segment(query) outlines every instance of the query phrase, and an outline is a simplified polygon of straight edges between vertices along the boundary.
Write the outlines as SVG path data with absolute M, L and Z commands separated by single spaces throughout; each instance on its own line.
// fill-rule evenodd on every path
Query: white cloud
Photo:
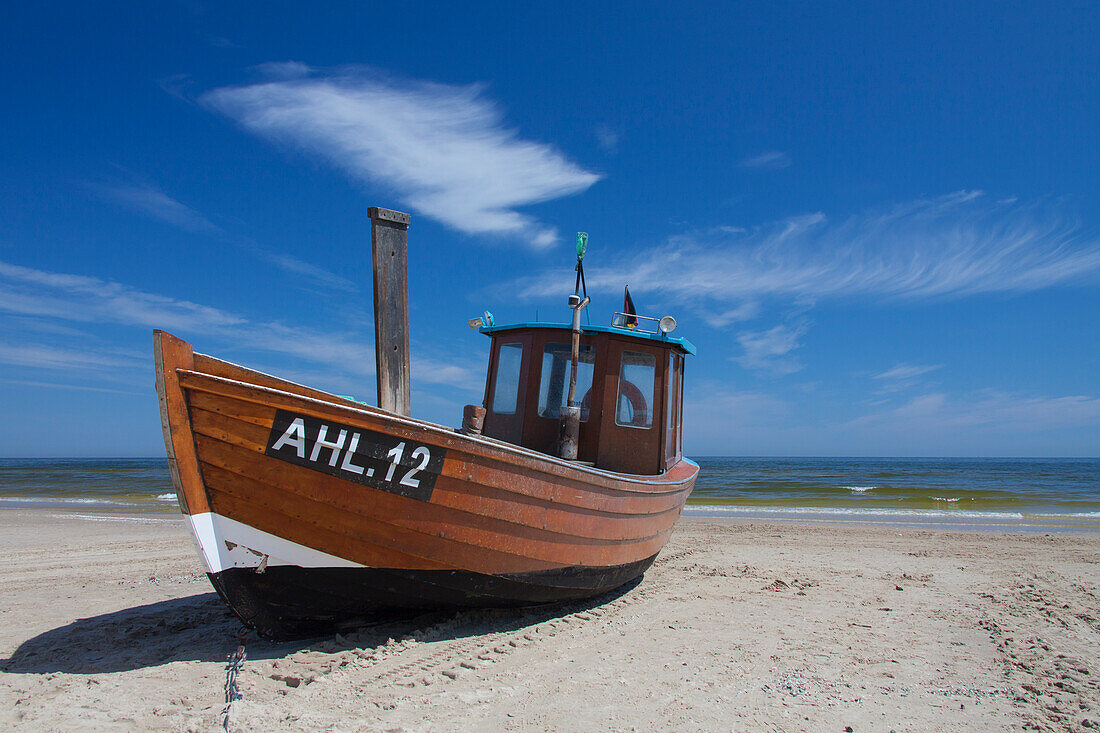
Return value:
M 356 284 L 341 276 L 287 254 L 268 251 L 254 248 L 259 255 L 280 269 L 293 275 L 304 276 L 324 288 L 340 290 L 346 292 L 354 292 L 358 290 Z
M 1100 239 L 1085 236 L 1057 207 L 991 202 L 978 192 L 960 192 L 936 198 L 917 200 L 882 211 L 871 211 L 834 223 L 818 212 L 743 231 L 722 227 L 672 237 L 662 245 L 632 252 L 626 268 L 621 258 L 608 256 L 609 267 L 590 263 L 586 273 L 589 290 L 613 292 L 629 281 L 639 293 L 665 296 L 669 301 L 741 305 L 766 298 L 803 299 L 874 297 L 902 300 L 961 297 L 984 293 L 1019 293 L 1067 284 L 1095 281 L 1100 273 Z M 534 298 L 557 294 L 570 276 L 564 269 L 539 277 L 517 281 L 520 297 Z
M 890 415 L 900 424 L 910 423 L 915 420 L 931 418 L 936 419 L 942 412 L 948 397 L 942 393 L 932 393 L 913 398 L 907 403 L 889 411 Z M 863 421 L 874 421 L 878 416 L 864 417 Z
M 120 184 L 116 185 L 92 185 L 94 189 L 107 198 L 122 204 L 135 211 L 189 231 L 213 235 L 226 239 L 233 239 L 222 229 L 199 212 L 170 197 L 158 188 L 149 184 Z M 236 239 L 235 243 L 277 268 L 297 277 L 304 278 L 326 290 L 357 291 L 357 286 L 348 279 L 288 254 L 275 252 L 247 240 Z
M 723 381 L 696 381 L 685 383 L 684 426 L 685 451 L 695 455 L 745 455 L 749 453 L 769 452 L 773 454 L 791 446 L 773 439 L 777 431 L 783 431 L 792 420 L 792 405 L 776 396 L 760 391 L 735 389 Z M 760 435 L 768 435 L 768 440 L 760 441 Z
M 974 435 L 986 433 L 1029 433 L 1100 425 L 1100 398 L 1078 395 L 1051 397 L 986 390 L 975 395 L 954 399 L 943 393 L 931 393 L 915 397 L 902 405 L 855 419 L 848 424 L 901 433 L 914 432 L 932 434 L 938 431 L 946 435 L 963 432 Z
M 710 326 L 718 328 L 757 317 L 765 306 L 791 308 L 803 312 L 822 300 L 869 298 L 875 302 L 950 299 L 989 293 L 1019 293 L 1058 286 L 1095 282 L 1100 274 L 1100 239 L 1083 234 L 1057 204 L 1027 205 L 1011 200 L 991 201 L 979 192 L 964 191 L 935 198 L 917 200 L 883 210 L 865 212 L 835 223 L 819 212 L 747 229 L 723 226 L 672 237 L 662 245 L 630 251 L 628 258 L 611 251 L 602 261 L 614 264 L 600 267 L 591 257 L 585 272 L 590 294 L 614 294 L 627 282 L 650 303 L 694 309 Z M 736 337 L 744 352 L 735 360 L 745 367 L 785 375 L 802 369 L 800 362 L 789 356 L 807 330 L 805 322 L 742 333 Z M 541 276 L 520 278 L 512 284 L 521 300 L 557 296 L 563 283 L 572 281 L 572 272 L 557 268 Z M 881 379 L 883 392 L 911 387 L 917 374 L 908 381 Z
M 734 308 L 721 311 L 707 310 L 701 315 L 707 324 L 715 328 L 720 328 L 734 322 L 752 320 L 760 314 L 761 308 L 759 303 L 754 300 L 741 304 Z
M 1100 425 L 1100 398 L 1078 395 L 1058 397 L 1032 396 L 992 392 L 983 396 L 972 406 L 955 414 L 954 419 L 961 424 L 970 424 L 988 426 L 998 430 L 1029 432 L 1035 430 L 1046 430 Z
M 778 151 L 767 151 L 757 155 L 743 160 L 739 163 L 740 167 L 774 170 L 786 168 L 790 166 L 792 162 L 790 156 L 786 153 Z
M 19 343 L 1 343 L 0 348 L 0 363 L 21 366 L 33 367 L 37 369 L 97 369 L 134 367 L 140 364 L 136 359 L 79 349 L 62 348 L 41 344 Z
M 171 197 L 158 188 L 148 184 L 105 184 L 92 186 L 105 197 L 135 211 L 190 231 L 208 234 L 219 235 L 224 234 L 223 230 L 200 213 Z
M 808 332 L 809 324 L 807 320 L 801 319 L 791 324 L 781 324 L 765 331 L 749 331 L 738 333 L 737 340 L 744 352 L 734 360 L 746 368 L 781 375 L 790 374 L 801 370 L 804 366 L 795 358 L 788 355 L 800 345 L 800 339 Z
M 878 385 L 876 392 L 881 395 L 905 391 L 925 382 L 922 378 L 929 373 L 943 368 L 944 364 L 928 365 L 915 365 L 900 363 L 887 370 L 869 375 Z M 858 376 L 868 376 L 865 371 Z
M 150 394 L 129 390 L 122 390 L 86 385 L 57 383 L 45 382 L 34 380 L 0 379 L 2 383 L 41 388 L 92 392 L 103 393 L 131 395 L 148 398 Z
M 118 323 L 193 332 L 223 329 L 244 324 L 241 317 L 210 307 L 140 291 L 121 284 L 86 276 L 47 272 L 0 261 L 0 310 L 21 315 L 59 318 L 68 321 Z
M 610 127 L 604 124 L 596 126 L 595 135 L 599 145 L 606 153 L 617 153 L 619 138 L 618 134 Z
M 225 37 L 213 35 L 207 35 L 206 40 L 209 44 L 217 48 L 227 49 L 234 48 L 239 48 L 239 44 L 235 43 L 229 39 Z
M 159 328 L 183 334 L 198 334 L 207 339 L 228 342 L 236 348 L 254 349 L 298 358 L 347 375 L 370 376 L 374 374 L 374 354 L 371 337 L 366 343 L 347 336 L 276 322 L 255 322 L 243 316 L 191 302 L 143 292 L 125 285 L 92 277 L 48 272 L 0 262 L 0 311 L 18 315 L 88 323 L 107 323 L 152 329 Z M 54 368 L 77 368 L 83 363 L 109 367 L 117 360 L 116 356 L 63 350 L 52 347 L 6 347 L 0 353 L 0 361 L 27 366 L 48 366 Z M 415 380 L 427 383 L 460 386 L 479 383 L 481 377 L 469 367 L 451 360 L 413 352 L 413 375 Z
M 735 390 L 720 382 L 690 386 L 685 405 L 685 448 L 691 453 L 707 455 L 878 455 L 882 456 L 977 455 L 1068 455 L 1095 456 L 1096 429 L 1100 424 L 1100 398 L 1080 395 L 1056 396 L 988 391 L 973 394 L 925 393 L 888 407 L 880 406 L 853 419 L 838 420 L 795 399 L 787 400 L 764 392 Z M 849 405 L 837 404 L 834 411 L 842 414 Z
M 215 89 L 199 97 L 203 104 L 233 118 L 252 132 L 318 153 L 359 180 L 392 188 L 398 192 L 403 205 L 465 233 L 519 236 L 538 248 L 557 240 L 556 231 L 516 209 L 585 190 L 601 177 L 578 166 L 549 145 L 521 139 L 515 130 L 507 128 L 496 105 L 485 99 L 482 85 L 453 86 L 426 82 L 393 82 L 362 68 L 347 68 L 336 72 L 304 76 L 306 67 L 292 63 L 278 65 L 282 71 L 292 67 L 295 76 L 256 84 Z
M 750 422 L 755 425 L 762 424 L 774 424 L 786 421 L 791 414 L 791 404 L 767 393 L 753 390 L 736 390 L 720 382 L 708 381 L 693 385 L 686 390 L 685 409 L 691 413 L 693 421 L 685 421 L 685 425 L 691 424 L 696 417 L 704 421 L 708 428 L 717 431 L 727 428 L 732 420 L 736 422 Z
M 299 79 L 308 77 L 313 74 L 313 69 L 304 63 L 293 61 L 287 61 L 285 62 L 270 62 L 257 65 L 253 69 L 261 75 L 273 80 L 280 80 Z
M 893 367 L 883 372 L 872 375 L 872 378 L 880 380 L 900 380 L 907 381 L 935 370 L 942 368 L 943 364 L 935 365 L 920 365 L 898 364 Z

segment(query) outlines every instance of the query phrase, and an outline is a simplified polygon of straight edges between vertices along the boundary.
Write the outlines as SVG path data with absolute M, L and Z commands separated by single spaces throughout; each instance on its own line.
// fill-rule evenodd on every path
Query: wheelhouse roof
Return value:
M 582 333 L 609 333 L 620 336 L 670 345 L 689 355 L 696 355 L 696 347 L 684 337 L 673 337 L 660 333 L 655 334 L 643 332 L 632 329 L 610 326 L 582 325 Z M 513 324 L 486 326 L 479 328 L 480 332 L 491 336 L 495 334 L 512 330 L 527 329 L 540 329 L 571 330 L 573 325 L 567 323 L 527 322 Z

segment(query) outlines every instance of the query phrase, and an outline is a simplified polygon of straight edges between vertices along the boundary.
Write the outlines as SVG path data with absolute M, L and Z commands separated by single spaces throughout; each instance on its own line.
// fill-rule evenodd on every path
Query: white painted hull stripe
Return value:
M 360 564 L 285 539 L 216 513 L 209 512 L 190 516 L 189 521 L 193 536 L 199 548 L 201 557 L 208 572 L 215 573 L 231 568 L 253 568 L 289 565 L 311 568 L 332 567 L 348 568 L 365 567 Z

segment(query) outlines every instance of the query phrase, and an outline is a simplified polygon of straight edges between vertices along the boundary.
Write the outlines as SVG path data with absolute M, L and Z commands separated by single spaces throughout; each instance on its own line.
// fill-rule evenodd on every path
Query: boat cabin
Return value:
M 696 351 L 687 339 L 672 337 L 663 331 L 648 332 L 637 327 L 581 325 L 575 404 L 580 405 L 580 423 L 576 458 L 605 470 L 628 474 L 659 475 L 682 458 L 681 421 L 684 357 Z M 572 325 L 545 322 L 481 326 L 480 331 L 492 338 L 484 401 L 485 413 L 483 435 L 556 456 L 562 413 L 566 405 L 571 363 Z M 618 322 L 626 323 L 618 313 Z

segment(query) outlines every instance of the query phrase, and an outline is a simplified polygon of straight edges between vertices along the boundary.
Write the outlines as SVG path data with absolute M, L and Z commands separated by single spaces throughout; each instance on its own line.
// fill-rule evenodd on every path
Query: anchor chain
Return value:
M 242 698 L 237 682 L 237 678 L 243 666 L 246 656 L 245 642 L 250 630 L 244 626 L 238 632 L 238 645 L 235 651 L 229 656 L 226 669 L 225 696 L 225 705 L 223 712 L 222 726 L 225 731 L 230 731 L 230 712 L 232 703 Z

